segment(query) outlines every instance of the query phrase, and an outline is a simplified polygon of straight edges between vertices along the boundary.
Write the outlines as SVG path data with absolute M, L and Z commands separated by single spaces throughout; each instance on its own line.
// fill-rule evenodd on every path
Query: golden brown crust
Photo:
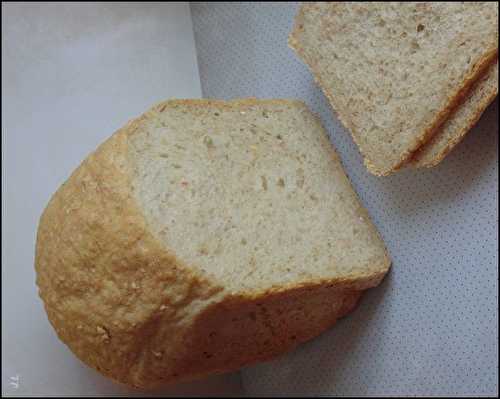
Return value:
M 184 313 L 191 301 L 210 298 L 220 291 L 219 287 L 194 275 L 172 255 L 166 252 L 148 231 L 144 219 L 131 198 L 126 170 L 126 135 L 134 126 L 133 122 L 109 139 L 81 165 L 54 195 L 41 217 L 37 236 L 36 257 L 37 284 L 51 323 L 59 336 L 83 361 L 115 380 L 135 384 L 140 375 L 140 360 L 148 346 L 144 342 L 151 333 L 149 325 L 160 321 L 165 325 L 178 325 L 181 318 L 189 316 Z
M 141 124 L 151 113 L 176 104 L 186 106 L 255 106 L 263 103 L 254 99 L 244 99 L 231 102 L 212 100 L 172 100 L 161 103 L 117 132 L 88 157 L 54 195 L 41 216 L 37 238 L 35 267 L 37 272 L 37 284 L 50 321 L 60 338 L 85 363 L 118 382 L 141 388 L 187 380 L 211 373 L 233 370 L 251 362 L 267 359 L 319 334 L 354 307 L 361 290 L 377 285 L 389 267 L 389 258 L 383 259 L 379 272 L 348 276 L 341 279 L 284 285 L 260 292 L 229 292 L 215 282 L 196 274 L 160 243 L 148 225 L 132 193 L 130 163 L 128 159 L 128 138 L 141 128 Z M 291 104 L 288 100 L 268 100 L 272 103 Z M 305 107 L 304 103 L 293 101 L 295 105 Z
M 446 105 L 434 116 L 433 120 L 429 122 L 427 128 L 420 133 L 415 144 L 402 154 L 399 161 L 389 170 L 380 170 L 367 156 L 362 150 L 359 141 L 354 133 L 353 125 L 348 118 L 349 113 L 342 111 L 342 108 L 335 99 L 332 93 L 326 90 L 326 86 L 322 81 L 319 71 L 313 60 L 308 57 L 307 52 L 301 45 L 299 38 L 304 29 L 305 14 L 308 9 L 312 9 L 316 6 L 315 2 L 302 4 L 295 19 L 294 26 L 289 36 L 288 43 L 291 48 L 304 60 L 313 73 L 314 78 L 326 96 L 339 119 L 349 130 L 355 142 L 363 156 L 365 165 L 370 172 L 377 176 L 386 176 L 399 169 L 409 160 L 418 148 L 431 139 L 452 112 L 468 93 L 471 87 L 474 83 L 487 69 L 495 60 L 498 55 L 498 43 L 485 50 L 480 58 L 475 63 L 465 76 L 463 81 L 448 98 Z
M 292 349 L 298 345 L 317 336 L 331 327 L 337 320 L 352 311 L 361 295 L 361 291 L 347 291 L 324 285 L 307 288 L 298 288 L 285 292 L 276 293 L 250 300 L 245 295 L 234 295 L 210 306 L 195 319 L 193 326 L 183 338 L 183 343 L 176 367 L 176 372 L 168 382 L 178 382 L 187 381 L 208 375 L 235 370 L 252 363 L 269 360 Z M 165 378 L 168 374 L 163 373 L 161 362 L 157 362 L 148 375 L 152 382 L 158 382 L 160 378 Z M 159 342 L 167 337 L 159 337 Z M 151 358 L 152 365 L 155 359 Z

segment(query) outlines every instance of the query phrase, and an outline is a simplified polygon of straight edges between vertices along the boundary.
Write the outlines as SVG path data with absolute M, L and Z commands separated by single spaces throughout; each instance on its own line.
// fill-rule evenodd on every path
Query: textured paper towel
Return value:
M 271 362 L 246 368 L 243 373 L 244 388 L 249 395 L 290 395 L 309 394 L 332 395 L 475 395 L 498 394 L 498 99 L 486 112 L 476 127 L 439 167 L 429 170 L 407 171 L 385 178 L 378 178 L 367 173 L 357 149 L 350 136 L 332 113 L 327 101 L 315 84 L 309 71 L 287 46 L 287 39 L 297 7 L 295 3 L 193 3 L 191 7 L 203 94 L 207 97 L 228 98 L 253 96 L 264 97 L 289 97 L 302 99 L 319 115 L 342 159 L 347 173 L 385 240 L 393 258 L 393 269 L 381 286 L 366 294 L 356 312 L 339 322 L 333 329 L 289 354 Z

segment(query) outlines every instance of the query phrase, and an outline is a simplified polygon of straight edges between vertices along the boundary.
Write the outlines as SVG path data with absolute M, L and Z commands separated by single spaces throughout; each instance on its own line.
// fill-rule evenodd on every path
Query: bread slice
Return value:
M 446 156 L 463 138 L 466 134 L 476 123 L 484 111 L 498 94 L 498 60 L 496 60 L 493 65 L 489 67 L 485 75 L 476 81 L 469 94 L 445 122 L 440 129 L 427 143 L 420 147 L 410 160 L 409 165 L 417 168 L 424 167 L 431 167 L 435 166 L 443 160 Z
M 294 28 L 289 38 L 289 44 L 308 65 L 343 123 L 351 132 L 364 157 L 369 171 L 377 175 L 388 175 L 399 167 L 424 143 L 433 135 L 466 93 L 470 86 L 496 58 L 498 49 L 498 3 L 418 2 L 336 2 L 330 3 L 314 2 L 304 4 L 297 15 Z
M 163 102 L 122 128 L 90 155 L 51 199 L 40 220 L 36 251 L 37 283 L 50 320 L 58 335 L 80 359 L 113 379 L 139 388 L 235 369 L 246 364 L 275 356 L 320 333 L 353 308 L 362 291 L 379 283 L 391 265 L 384 245 L 352 188 L 338 158 L 317 118 L 300 101 L 247 99 L 237 101 L 183 100 Z

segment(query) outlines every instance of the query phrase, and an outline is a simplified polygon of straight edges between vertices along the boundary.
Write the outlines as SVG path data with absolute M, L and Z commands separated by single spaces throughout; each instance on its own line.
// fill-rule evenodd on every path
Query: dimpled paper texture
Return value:
M 298 5 L 293 3 L 192 3 L 191 7 L 203 93 L 205 97 L 229 99 L 244 96 L 301 98 L 320 117 L 362 202 L 368 209 L 387 245 L 393 261 L 392 270 L 380 286 L 367 292 L 355 312 L 338 322 L 335 327 L 290 353 L 273 361 L 244 368 L 242 376 L 245 391 L 249 395 L 498 395 L 498 99 L 488 108 L 476 126 L 456 149 L 437 168 L 426 170 L 407 170 L 386 178 L 378 178 L 368 173 L 350 135 L 332 112 L 326 99 L 314 82 L 310 71 L 286 44 Z

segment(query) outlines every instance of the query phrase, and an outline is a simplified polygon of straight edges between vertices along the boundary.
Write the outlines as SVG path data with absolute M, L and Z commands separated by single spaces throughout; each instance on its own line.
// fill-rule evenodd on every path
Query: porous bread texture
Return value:
M 255 361 L 269 359 L 321 333 L 354 307 L 362 291 L 379 283 L 391 264 L 383 244 L 355 194 L 318 120 L 298 101 L 249 99 L 236 101 L 184 100 L 162 102 L 118 131 L 85 160 L 53 196 L 40 219 L 36 248 L 37 285 L 50 321 L 59 336 L 81 360 L 116 381 L 141 388 L 197 378 L 208 374 L 233 370 Z
M 363 156 L 368 170 L 376 175 L 387 175 L 402 166 L 418 148 L 433 136 L 455 107 L 467 93 L 471 85 L 497 57 L 498 45 L 498 3 L 390 2 L 335 2 L 331 3 L 313 2 L 304 4 L 297 15 L 294 28 L 289 38 L 289 44 L 311 69 L 316 80 L 325 93 L 339 118 L 350 131 Z
M 132 182 L 137 201 L 143 210 L 148 223 L 166 247 L 175 249 L 176 254 L 202 274 L 215 279 L 233 290 L 259 290 L 288 282 L 293 283 L 321 278 L 336 278 L 333 274 L 324 274 L 328 265 L 335 265 L 335 275 L 353 278 L 379 270 L 383 252 L 377 235 L 349 182 L 339 160 L 318 120 L 300 102 L 239 102 L 226 104 L 212 101 L 208 107 L 203 103 L 170 103 L 148 115 L 142 133 L 131 136 L 129 152 L 134 175 Z
M 464 138 L 467 133 L 477 122 L 487 107 L 488 107 L 498 94 L 498 59 L 488 69 L 484 76 L 478 79 L 473 86 L 469 94 L 444 123 L 436 135 L 432 137 L 429 141 L 419 148 L 409 161 L 409 165 L 417 168 L 426 167 L 433 167 L 440 163 L 457 144 Z

